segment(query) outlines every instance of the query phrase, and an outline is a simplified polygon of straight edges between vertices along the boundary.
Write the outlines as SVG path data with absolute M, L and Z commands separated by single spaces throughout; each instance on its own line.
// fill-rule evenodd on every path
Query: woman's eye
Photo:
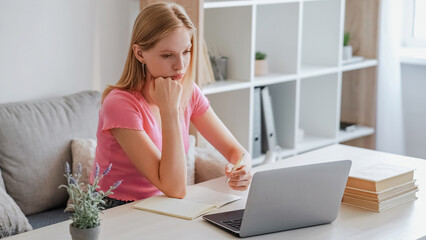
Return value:
M 172 56 L 171 54 L 166 54 L 161 56 L 164 58 L 168 58 Z
M 192 51 L 188 50 L 183 53 L 186 54 L 187 54 L 191 52 Z

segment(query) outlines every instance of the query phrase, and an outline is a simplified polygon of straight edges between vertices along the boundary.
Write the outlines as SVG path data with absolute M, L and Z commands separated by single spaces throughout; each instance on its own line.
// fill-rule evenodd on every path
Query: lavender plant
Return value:
M 69 208 L 74 211 L 71 218 L 73 222 L 72 226 L 76 228 L 87 229 L 96 227 L 100 225 L 100 213 L 104 209 L 103 205 L 105 204 L 103 198 L 113 193 L 112 191 L 118 187 L 121 184 L 122 180 L 116 182 L 105 192 L 97 189 L 101 188 L 98 185 L 100 180 L 110 172 L 112 165 L 111 163 L 100 176 L 100 169 L 98 164 L 96 162 L 96 165 L 93 184 L 87 184 L 87 189 L 84 190 L 85 183 L 80 183 L 81 172 L 82 168 L 81 164 L 78 165 L 76 173 L 73 175 L 71 172 L 69 163 L 66 161 L 65 172 L 64 176 L 67 178 L 68 185 L 60 185 L 59 188 L 65 187 L 72 201 L 69 205 Z

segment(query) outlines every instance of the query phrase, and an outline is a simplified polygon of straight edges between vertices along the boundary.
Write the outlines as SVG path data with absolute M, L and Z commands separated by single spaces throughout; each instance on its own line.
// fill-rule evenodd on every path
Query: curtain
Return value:
M 381 3 L 379 25 L 379 44 L 378 59 L 377 112 L 376 135 L 376 146 L 377 150 L 399 154 L 405 154 L 405 147 L 403 123 L 401 80 L 401 71 L 399 59 L 400 37 L 401 35 L 403 0 L 382 0 Z

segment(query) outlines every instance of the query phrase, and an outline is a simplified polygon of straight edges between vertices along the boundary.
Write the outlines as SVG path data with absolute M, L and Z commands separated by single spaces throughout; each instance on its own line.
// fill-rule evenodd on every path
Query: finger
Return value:
M 238 191 L 244 191 L 248 189 L 248 186 L 242 187 L 237 187 L 231 186 L 232 189 Z
M 241 171 L 246 172 L 250 172 L 250 170 L 251 168 L 246 165 L 243 165 L 234 172 L 240 172 Z
M 226 176 L 229 176 L 231 172 L 232 168 L 232 164 L 229 163 L 225 165 L 225 172 Z
M 162 86 L 161 85 L 161 79 L 162 81 L 161 77 L 157 78 L 156 78 L 152 80 L 153 90 L 155 91 L 157 88 L 158 87 Z
M 239 176 L 243 176 L 248 174 L 250 172 L 248 168 L 246 166 L 242 166 L 242 167 L 238 169 L 233 171 L 231 174 L 231 178 Z
M 237 186 L 241 186 L 245 184 L 249 184 L 251 181 L 252 180 L 248 178 L 244 179 L 233 179 L 231 178 L 229 182 L 229 184 Z
M 249 185 L 251 181 L 249 180 L 251 179 L 246 179 L 242 180 L 231 180 L 227 183 L 230 185 L 235 186 L 242 186 Z
M 230 188 L 236 190 L 241 190 L 239 191 L 247 190 L 249 188 L 250 184 L 244 183 L 246 184 L 236 185 L 229 185 Z
M 251 177 L 252 179 L 251 175 L 247 174 L 248 175 L 244 175 L 235 177 L 232 177 L 231 176 L 230 181 L 234 182 L 245 181 L 251 181 Z

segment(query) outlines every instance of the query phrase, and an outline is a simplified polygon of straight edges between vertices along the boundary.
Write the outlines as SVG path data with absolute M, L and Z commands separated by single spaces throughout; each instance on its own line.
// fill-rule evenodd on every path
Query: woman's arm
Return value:
M 162 153 L 158 150 L 145 131 L 117 128 L 109 130 L 118 142 L 126 154 L 136 167 L 152 184 L 169 197 L 182 198 L 186 195 L 186 161 L 179 121 L 179 116 L 166 116 L 162 113 L 161 117 L 162 123 Z
M 158 107 L 160 111 L 162 131 L 162 152 L 159 151 L 147 134 L 143 131 L 116 128 L 111 130 L 112 135 L 114 136 L 124 151 L 136 167 L 151 183 L 168 196 L 176 198 L 183 198 L 186 194 L 186 159 L 180 123 L 179 105 L 182 92 L 182 87 L 179 83 L 168 78 L 164 78 L 160 77 L 153 80 L 155 84 L 151 84 L 149 88 L 149 94 L 151 98 Z
M 247 152 L 239 143 L 213 111 L 210 106 L 209 109 L 201 116 L 193 118 L 192 122 L 200 133 L 231 163 L 234 164 L 240 159 L 243 153 L 249 154 Z M 230 187 L 236 190 L 246 190 L 251 182 L 252 175 L 250 171 L 251 167 L 251 157 L 247 157 L 244 165 L 236 171 L 230 173 L 231 166 L 227 164 L 225 171 L 226 175 L 231 176 L 231 180 L 229 182 Z

